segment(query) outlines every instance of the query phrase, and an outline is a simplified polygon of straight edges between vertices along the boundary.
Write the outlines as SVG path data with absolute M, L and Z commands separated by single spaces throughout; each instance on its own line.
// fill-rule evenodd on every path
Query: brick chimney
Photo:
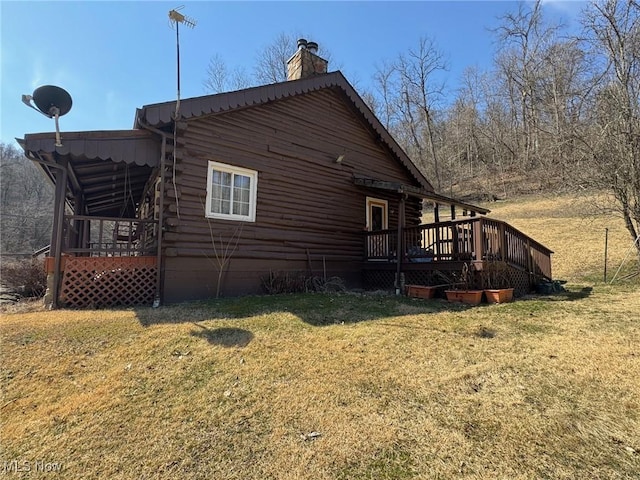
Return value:
M 314 42 L 308 42 L 304 39 L 298 39 L 298 49 L 288 61 L 287 64 L 288 71 L 287 80 L 294 80 L 306 78 L 316 75 L 327 73 L 328 61 L 322 58 L 317 55 L 318 48 L 318 44 Z

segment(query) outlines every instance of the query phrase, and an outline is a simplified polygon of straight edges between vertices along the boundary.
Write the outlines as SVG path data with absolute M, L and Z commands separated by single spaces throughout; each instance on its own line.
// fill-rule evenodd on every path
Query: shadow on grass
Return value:
M 245 319 L 252 317 L 277 313 L 288 313 L 296 316 L 306 323 L 313 326 L 324 326 L 336 324 L 350 324 L 383 318 L 422 314 L 436 313 L 444 311 L 463 311 L 471 307 L 467 305 L 450 303 L 443 300 L 424 300 L 377 293 L 336 293 L 330 294 L 309 293 L 305 294 L 294 294 L 251 296 L 232 298 L 213 299 L 208 301 L 194 302 L 157 308 L 136 308 L 136 314 L 142 326 L 191 322 L 195 323 L 203 321 Z
M 567 290 L 560 292 L 548 295 L 536 295 L 530 299 L 534 300 L 556 302 L 560 302 L 575 301 L 584 299 L 590 296 L 593 290 L 593 287 L 588 286 L 575 291 Z
M 195 330 L 191 332 L 191 335 L 197 338 L 201 338 L 206 340 L 211 344 L 226 347 L 245 347 L 251 342 L 254 337 L 253 333 L 247 330 L 236 328 L 224 327 L 220 328 L 210 329 L 204 326 L 195 323 L 193 324 L 201 330 Z

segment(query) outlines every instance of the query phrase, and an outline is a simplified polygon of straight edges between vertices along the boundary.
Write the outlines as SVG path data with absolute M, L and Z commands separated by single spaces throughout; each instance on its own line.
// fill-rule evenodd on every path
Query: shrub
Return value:
M 261 281 L 264 291 L 268 294 L 299 293 L 306 292 L 307 290 L 306 286 L 307 278 L 303 273 L 297 272 L 270 272 L 269 274 L 262 277 Z
M 339 277 L 335 277 L 325 278 L 317 276 L 308 276 L 300 272 L 271 272 L 261 278 L 262 287 L 267 294 L 299 293 L 310 292 L 338 292 L 345 291 L 344 281 Z
M 45 294 L 47 283 L 43 260 L 34 259 L 21 259 L 23 260 L 3 261 L 0 265 L 0 278 L 3 284 L 10 288 L 15 290 L 26 297 L 41 297 Z

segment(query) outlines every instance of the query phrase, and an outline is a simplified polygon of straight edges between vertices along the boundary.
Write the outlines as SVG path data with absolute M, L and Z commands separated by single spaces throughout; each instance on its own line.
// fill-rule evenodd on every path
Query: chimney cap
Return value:
M 297 40 L 297 45 L 298 49 L 306 49 L 308 45 L 307 39 L 301 38 Z
M 311 53 L 317 53 L 318 49 L 318 44 L 315 42 L 308 42 L 306 46 L 309 51 L 310 49 Z

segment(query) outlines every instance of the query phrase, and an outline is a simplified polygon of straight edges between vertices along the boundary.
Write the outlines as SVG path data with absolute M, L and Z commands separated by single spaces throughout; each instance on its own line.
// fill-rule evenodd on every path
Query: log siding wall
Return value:
M 260 277 L 272 271 L 307 271 L 310 258 L 314 274 L 321 274 L 324 260 L 328 275 L 342 276 L 350 286 L 360 286 L 364 239 L 366 196 L 389 200 L 389 228 L 397 226 L 399 195 L 355 186 L 351 177 L 355 172 L 380 179 L 418 185 L 405 168 L 376 139 L 373 132 L 349 106 L 350 101 L 338 90 L 324 89 L 263 105 L 188 120 L 179 137 L 176 170 L 177 193 L 170 178 L 166 186 L 164 250 L 164 281 L 165 303 L 210 297 L 215 294 L 218 275 L 212 237 L 218 250 L 237 244 L 223 278 L 222 295 L 235 295 L 260 292 Z M 251 223 L 204 218 L 208 160 L 258 171 L 256 222 Z M 411 197 L 406 203 L 406 223 L 411 226 L 420 224 L 420 201 Z M 339 155 L 345 155 L 342 164 L 334 162 Z

